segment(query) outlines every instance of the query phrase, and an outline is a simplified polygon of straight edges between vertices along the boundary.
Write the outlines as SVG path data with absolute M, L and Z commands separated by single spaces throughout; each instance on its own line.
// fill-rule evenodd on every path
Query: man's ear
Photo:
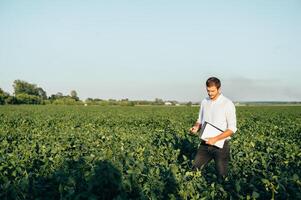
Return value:
M 221 88 L 219 88 L 218 91 L 219 95 L 221 92 Z

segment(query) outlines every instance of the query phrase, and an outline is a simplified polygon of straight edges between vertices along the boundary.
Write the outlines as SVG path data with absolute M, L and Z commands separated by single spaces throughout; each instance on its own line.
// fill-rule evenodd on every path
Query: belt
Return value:
M 207 142 L 203 140 L 202 139 L 200 144 L 207 145 L 206 143 Z
M 204 145 L 208 145 L 211 146 L 213 145 L 206 144 L 206 141 L 201 139 L 201 140 L 200 144 Z M 226 142 L 224 143 L 228 143 L 230 140 L 230 139 L 228 139 L 224 141 Z

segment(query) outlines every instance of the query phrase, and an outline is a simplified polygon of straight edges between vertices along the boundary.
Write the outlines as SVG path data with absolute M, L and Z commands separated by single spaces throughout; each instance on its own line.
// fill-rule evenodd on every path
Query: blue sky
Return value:
M 206 96 L 205 82 L 208 77 L 215 76 L 221 78 L 223 94 L 235 101 L 301 101 L 301 45 L 301 1 L 294 0 L 272 1 L 150 1 L 64 1 L 60 0 L 38 1 L 21 1 L 5 0 L 0 2 L 0 87 L 6 91 L 13 93 L 12 85 L 14 80 L 19 79 L 34 83 L 46 90 L 48 95 L 60 92 L 67 94 L 76 89 L 80 98 L 84 99 L 88 97 L 106 99 L 110 98 L 149 99 L 162 98 L 166 100 L 191 101 L 199 101 Z

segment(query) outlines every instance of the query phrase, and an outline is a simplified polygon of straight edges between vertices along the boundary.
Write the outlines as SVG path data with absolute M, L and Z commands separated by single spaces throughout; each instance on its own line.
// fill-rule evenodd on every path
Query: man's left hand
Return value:
M 206 144 L 213 145 L 218 141 L 213 137 L 212 138 L 208 138 L 208 141 L 206 141 Z

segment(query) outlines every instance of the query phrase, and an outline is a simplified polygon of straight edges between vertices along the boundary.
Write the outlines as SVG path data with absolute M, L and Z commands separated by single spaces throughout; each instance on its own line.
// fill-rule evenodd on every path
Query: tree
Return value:
M 47 98 L 47 95 L 45 91 L 40 87 L 38 89 L 37 87 L 38 96 L 39 96 L 44 100 L 48 99 Z
M 192 106 L 192 102 L 190 101 L 185 105 L 190 106 Z
M 36 87 L 38 86 L 36 84 L 32 84 L 25 81 L 19 80 L 15 80 L 13 85 L 14 89 L 14 93 L 16 96 L 20 94 L 24 94 L 37 96 L 44 100 L 47 99 L 47 95 L 45 91 L 40 87 Z
M 0 90 L 0 105 L 2 105 L 6 103 L 8 98 L 10 97 L 9 93 L 5 92 L 1 87 Z
M 31 84 L 27 82 L 20 80 L 15 80 L 13 86 L 14 90 L 14 94 L 16 95 L 21 94 L 25 94 L 39 96 L 38 89 L 37 91 L 37 86 L 35 84 Z
M 72 90 L 70 93 L 71 98 L 76 100 L 77 102 L 79 100 L 79 96 L 78 98 L 77 93 L 75 90 Z
M 17 103 L 20 104 L 41 104 L 42 101 L 40 97 L 35 95 L 30 95 L 25 93 L 21 93 L 21 94 L 16 95 Z
M 156 98 L 154 104 L 157 105 L 163 105 L 164 103 L 164 101 L 162 99 L 158 98 Z
M 0 87 L 0 105 L 3 105 L 5 102 L 4 92 Z
M 40 104 L 44 102 L 41 100 L 45 100 L 47 99 L 47 95 L 45 91 L 40 87 L 36 87 L 38 86 L 36 84 L 32 84 L 25 81 L 19 80 L 15 80 L 13 84 L 14 92 L 15 96 L 15 100 L 11 99 L 10 102 L 15 102 L 21 104 Z
M 4 94 L 4 92 L 2 88 L 0 88 L 0 94 Z
M 54 95 L 58 98 L 62 98 L 63 97 L 63 93 L 59 92 L 56 93 L 58 94 Z
M 17 98 L 14 96 L 8 96 L 5 100 L 5 104 L 17 104 L 18 102 L 17 103 Z
M 88 102 L 86 101 L 91 101 L 89 102 L 93 101 L 93 98 L 88 98 L 84 101 Z
M 63 94 L 60 92 L 55 93 L 57 94 L 52 94 L 48 99 L 52 101 L 56 100 L 57 99 L 63 98 Z

